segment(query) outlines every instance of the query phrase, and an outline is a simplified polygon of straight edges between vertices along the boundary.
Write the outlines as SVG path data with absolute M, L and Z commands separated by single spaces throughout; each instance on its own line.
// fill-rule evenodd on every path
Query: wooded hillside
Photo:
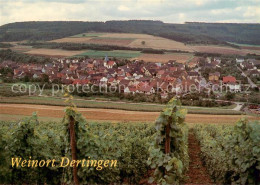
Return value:
M 228 44 L 225 42 L 234 42 L 244 44 L 251 44 L 260 45 L 260 24 L 242 24 L 220 23 L 196 23 L 174 24 L 170 24 L 159 21 L 145 21 L 132 20 L 128 21 L 114 21 L 100 22 L 64 21 L 58 21 L 26 22 L 20 22 L 7 24 L 0 27 L 0 42 L 9 41 L 34 40 L 50 40 L 57 39 L 91 31 L 104 32 L 113 32 L 136 33 L 142 33 L 149 34 L 192 44 Z

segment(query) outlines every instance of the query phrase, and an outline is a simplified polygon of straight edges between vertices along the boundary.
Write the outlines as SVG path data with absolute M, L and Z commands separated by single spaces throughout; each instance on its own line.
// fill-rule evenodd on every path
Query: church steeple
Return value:
M 106 54 L 104 61 L 107 62 L 109 61 L 109 59 L 107 55 Z

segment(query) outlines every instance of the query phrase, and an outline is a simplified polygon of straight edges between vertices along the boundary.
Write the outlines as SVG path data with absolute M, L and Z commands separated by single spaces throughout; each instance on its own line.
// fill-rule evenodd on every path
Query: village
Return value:
M 35 81 L 43 79 L 47 82 L 55 84 L 76 85 L 91 85 L 120 87 L 120 93 L 130 94 L 144 93 L 142 94 L 150 95 L 155 93 L 160 94 L 162 98 L 167 98 L 169 93 L 182 94 L 206 90 L 207 93 L 213 92 L 219 95 L 225 86 L 225 92 L 229 91 L 233 93 L 246 91 L 250 88 L 259 88 L 250 78 L 259 78 L 259 63 L 253 59 L 236 59 L 233 63 L 229 61 L 222 62 L 220 57 L 206 57 L 208 58 L 198 57 L 197 59 L 185 64 L 179 63 L 175 60 L 171 60 L 166 63 L 149 63 L 141 61 L 133 61 L 111 60 L 106 56 L 104 59 L 62 59 L 64 58 L 53 59 L 53 63 L 40 64 L 34 63 L 30 64 L 18 63 L 11 61 L 3 61 L 0 65 L 0 69 L 9 68 L 12 72 L 6 75 L 6 78 L 27 81 Z M 238 77 L 230 71 L 228 75 L 222 74 L 218 71 L 223 67 L 229 67 L 235 68 L 235 73 L 239 73 Z

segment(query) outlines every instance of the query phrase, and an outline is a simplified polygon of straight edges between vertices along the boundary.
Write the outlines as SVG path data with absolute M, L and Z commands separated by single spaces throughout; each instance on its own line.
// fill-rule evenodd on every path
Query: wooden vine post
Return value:
M 76 140 L 75 127 L 75 123 L 76 123 L 74 118 L 72 117 L 74 116 L 69 116 L 69 125 L 70 141 L 71 152 L 72 156 L 72 160 L 76 161 L 77 159 L 77 153 Z M 75 185 L 79 185 L 79 182 L 77 172 L 77 168 L 76 163 L 74 163 L 73 168 L 73 180 Z
M 170 131 L 171 127 L 172 117 L 170 117 L 166 126 L 166 132 L 165 147 L 165 154 L 171 153 L 169 152 L 171 151 L 170 146 L 171 140 L 170 135 Z
M 75 119 L 76 110 L 76 106 L 73 102 L 73 97 L 68 93 L 69 91 L 68 86 L 65 90 L 65 92 L 64 97 L 66 98 L 65 102 L 69 104 L 69 105 L 65 110 L 67 117 L 69 123 L 68 123 L 69 141 L 71 152 L 71 154 L 72 160 L 76 161 L 77 159 L 77 153 L 76 128 L 75 128 L 77 123 Z M 77 172 L 78 171 L 76 163 L 74 163 L 73 168 L 73 179 L 74 185 L 79 185 L 79 181 L 78 177 Z
M 166 128 L 165 133 L 166 133 L 165 144 L 165 154 L 169 154 L 171 151 L 171 136 L 170 138 L 171 127 L 173 119 L 173 112 L 176 112 L 176 107 L 172 107 L 171 113 L 167 121 L 167 124 L 165 130 Z

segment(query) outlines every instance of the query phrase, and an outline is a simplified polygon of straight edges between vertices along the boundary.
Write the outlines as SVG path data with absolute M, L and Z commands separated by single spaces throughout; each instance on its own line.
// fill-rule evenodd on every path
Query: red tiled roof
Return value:
M 112 82 L 116 79 L 114 78 L 110 78 L 109 77 L 108 82 Z
M 143 92 L 150 92 L 152 88 L 152 87 L 148 85 L 144 85 L 140 87 L 139 90 Z
M 223 78 L 223 83 L 230 83 L 228 82 L 235 83 L 236 82 L 236 78 L 232 76 L 226 76 L 224 77 Z
M 81 85 L 90 83 L 88 82 L 90 81 L 86 79 L 86 80 L 75 79 L 73 82 L 73 85 L 80 84 Z
M 115 65 L 115 61 L 108 61 L 107 64 L 108 65 L 112 66 Z

